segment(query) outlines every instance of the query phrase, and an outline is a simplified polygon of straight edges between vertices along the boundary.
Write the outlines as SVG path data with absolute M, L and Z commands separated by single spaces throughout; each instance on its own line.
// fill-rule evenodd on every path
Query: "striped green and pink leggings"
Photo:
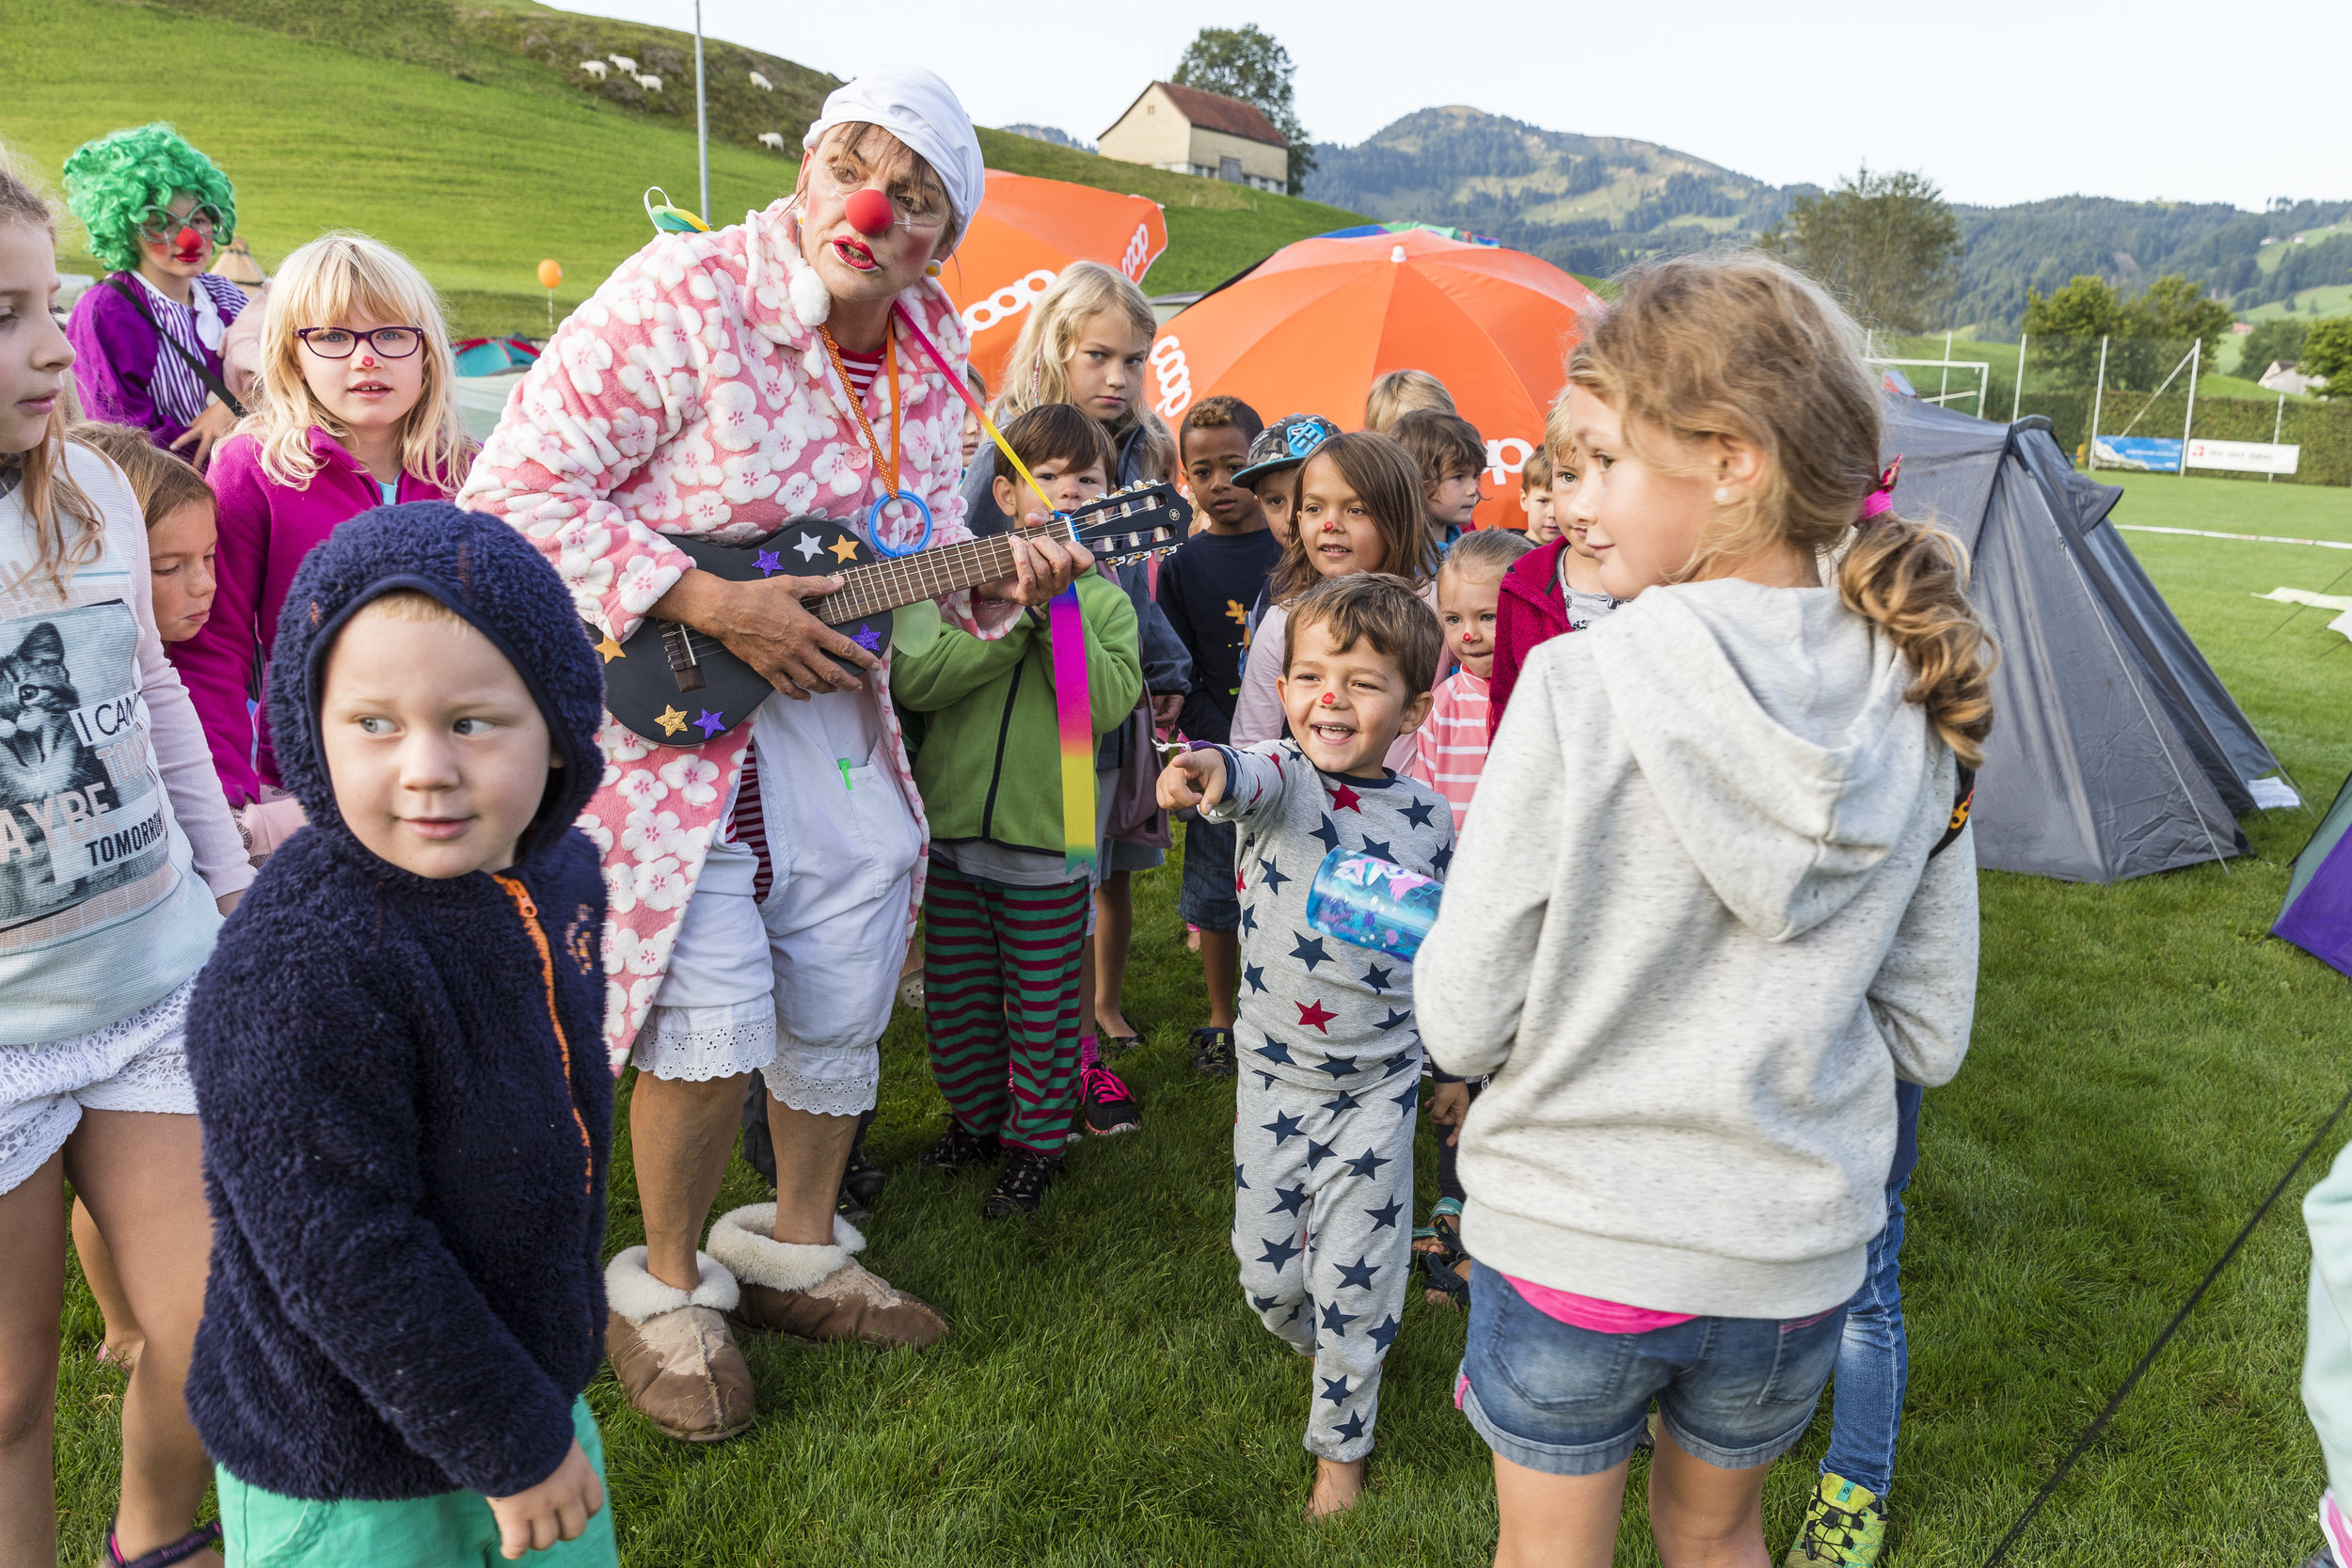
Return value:
M 1051 888 L 1019 888 L 970 880 L 933 862 L 924 900 L 926 1010 L 931 1070 L 956 1121 L 966 1131 L 1044 1154 L 1059 1153 L 1076 1106 L 1080 1026 L 1080 970 L 1089 887 L 1084 879 Z

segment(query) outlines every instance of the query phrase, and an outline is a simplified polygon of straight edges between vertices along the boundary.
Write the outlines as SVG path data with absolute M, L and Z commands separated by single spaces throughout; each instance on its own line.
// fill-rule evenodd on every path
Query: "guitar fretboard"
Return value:
M 866 616 L 1011 576 L 1014 568 L 1011 542 L 1015 536 L 1036 539 L 1051 537 L 1067 543 L 1073 537 L 1069 524 L 1057 523 L 965 542 L 914 555 L 850 567 L 841 572 L 845 587 L 822 598 L 807 601 L 810 610 L 827 625 L 845 625 Z

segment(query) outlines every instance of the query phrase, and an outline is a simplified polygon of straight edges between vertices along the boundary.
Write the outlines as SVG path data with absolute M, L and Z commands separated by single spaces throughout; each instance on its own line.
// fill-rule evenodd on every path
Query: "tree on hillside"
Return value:
M 1797 198 L 1785 220 L 1765 233 L 1759 243 L 1832 290 L 1867 325 L 1883 329 L 1920 332 L 1935 323 L 1952 294 L 1963 248 L 1957 221 L 1937 186 L 1922 174 L 1909 170 L 1873 176 L 1866 166 L 1835 191 Z
M 2237 373 L 2248 380 L 2258 380 L 2272 363 L 2294 363 L 2299 358 L 2310 325 L 2286 318 L 2277 318 L 2256 324 L 2253 330 L 2241 341 Z
M 2062 385 L 2088 388 L 2096 379 L 2105 340 L 2106 384 L 2114 388 L 2152 390 L 2174 371 L 2195 339 L 2204 343 L 2202 362 L 2208 371 L 2216 367 L 2219 341 L 2233 320 L 2227 306 L 2203 295 L 2203 286 L 2175 275 L 2156 278 L 2143 294 L 2126 299 L 2103 278 L 2082 274 L 2048 295 L 2030 290 L 2022 325 L 2030 340 L 2029 361 Z
M 1237 29 L 1202 28 L 1185 51 L 1171 80 L 1177 84 L 1213 92 L 1255 105 L 1270 119 L 1288 144 L 1288 194 L 1301 195 L 1305 177 L 1316 166 L 1310 137 L 1295 113 L 1292 80 L 1295 69 L 1286 50 L 1275 38 L 1249 23 Z
M 2185 352 L 2188 340 L 2202 341 L 2202 365 L 2209 371 L 2215 367 L 2221 339 L 2233 324 L 2233 312 L 2224 303 L 2205 296 L 2203 285 L 2177 275 L 2157 277 L 2129 308 L 2135 331 L 2151 338 L 2179 341 Z
M 2310 325 L 2297 367 L 2306 375 L 2324 376 L 2328 384 L 2322 393 L 2332 402 L 2352 401 L 2352 315 L 2327 318 Z

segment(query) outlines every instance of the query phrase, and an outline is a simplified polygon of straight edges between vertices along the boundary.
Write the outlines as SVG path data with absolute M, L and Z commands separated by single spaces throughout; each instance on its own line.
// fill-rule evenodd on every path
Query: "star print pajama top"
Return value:
M 1244 1293 L 1267 1327 L 1314 1361 L 1314 1391 L 1304 1446 L 1318 1456 L 1347 1463 L 1371 1451 L 1382 1360 L 1398 1329 L 1410 1275 L 1411 1149 L 1422 1050 L 1412 1012 L 1410 962 L 1319 934 L 1306 923 L 1306 902 L 1317 865 L 1333 847 L 1364 851 L 1440 879 L 1453 855 L 1453 815 L 1441 795 L 1402 776 L 1375 781 L 1322 774 L 1290 739 L 1224 752 L 1229 775 L 1224 798 L 1201 815 L 1238 825 L 1236 867 L 1244 986 L 1239 1008 L 1234 1243 Z

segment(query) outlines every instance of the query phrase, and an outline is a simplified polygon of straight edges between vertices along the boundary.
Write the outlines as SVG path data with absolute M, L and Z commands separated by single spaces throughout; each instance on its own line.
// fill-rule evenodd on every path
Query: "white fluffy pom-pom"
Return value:
M 823 324 L 830 315 L 831 296 L 822 280 L 812 267 L 800 266 L 792 269 L 788 291 L 794 311 L 803 325 L 812 328 Z

